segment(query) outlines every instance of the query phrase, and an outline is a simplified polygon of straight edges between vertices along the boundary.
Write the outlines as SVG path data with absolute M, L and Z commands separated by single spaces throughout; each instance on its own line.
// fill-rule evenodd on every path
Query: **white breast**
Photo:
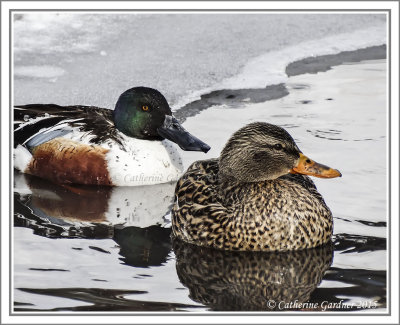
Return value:
M 106 155 L 107 159 L 109 173 L 113 183 L 118 186 L 135 186 L 165 183 L 178 180 L 183 171 L 183 165 L 177 149 L 174 144 L 167 140 L 161 141 L 154 141 L 142 140 L 131 138 L 126 138 L 126 151 L 122 151 L 118 146 L 113 146 Z

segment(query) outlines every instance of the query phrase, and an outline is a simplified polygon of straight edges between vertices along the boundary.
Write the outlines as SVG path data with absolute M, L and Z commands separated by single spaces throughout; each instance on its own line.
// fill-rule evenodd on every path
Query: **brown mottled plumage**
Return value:
M 332 214 L 311 180 L 306 176 L 291 173 L 302 173 L 322 177 L 336 177 L 341 175 L 338 171 L 314 162 L 302 154 L 289 134 L 283 129 L 277 126 L 265 123 L 252 123 L 242 128 L 233 135 L 224 148 L 219 159 L 204 160 L 193 163 L 177 183 L 172 222 L 174 236 L 189 243 L 226 250 L 269 251 L 283 251 L 316 247 L 329 241 L 332 234 Z

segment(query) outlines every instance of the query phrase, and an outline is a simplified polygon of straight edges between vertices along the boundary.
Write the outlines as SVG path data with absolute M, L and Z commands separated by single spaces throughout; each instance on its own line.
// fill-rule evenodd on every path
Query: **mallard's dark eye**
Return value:
M 275 144 L 274 147 L 275 150 L 282 150 L 283 148 L 283 146 L 282 145 L 278 143 L 279 144 Z
M 149 110 L 149 106 L 145 105 L 143 105 L 142 108 L 143 111 L 148 111 Z

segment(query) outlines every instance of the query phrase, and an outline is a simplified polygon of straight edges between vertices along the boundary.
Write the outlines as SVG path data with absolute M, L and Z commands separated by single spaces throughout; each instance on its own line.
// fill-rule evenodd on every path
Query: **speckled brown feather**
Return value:
M 282 251 L 309 248 L 318 246 L 329 241 L 332 234 L 332 215 L 311 179 L 302 175 L 286 175 L 273 180 L 236 185 L 228 183 L 220 183 L 218 176 L 219 167 L 217 158 L 193 163 L 178 182 L 176 188 L 176 196 L 172 214 L 173 235 L 180 239 L 193 244 L 227 250 L 264 251 Z
M 107 168 L 106 154 L 109 150 L 97 145 L 92 145 L 84 144 L 67 139 L 59 137 L 35 147 L 32 152 L 33 157 L 25 172 L 29 174 L 52 180 L 54 182 L 61 183 L 85 184 L 90 185 L 112 185 L 112 181 L 110 178 Z

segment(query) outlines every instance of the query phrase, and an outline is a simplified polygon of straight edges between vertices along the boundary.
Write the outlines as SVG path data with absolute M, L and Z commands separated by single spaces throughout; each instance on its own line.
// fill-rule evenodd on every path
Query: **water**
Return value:
M 186 167 L 195 160 L 217 157 L 229 136 L 241 126 L 254 121 L 265 121 L 283 126 L 293 136 L 302 151 L 311 158 L 341 171 L 343 178 L 328 180 L 315 179 L 315 183 L 334 214 L 334 236 L 330 245 L 316 249 L 278 254 L 221 252 L 192 246 L 170 240 L 170 213 L 174 184 L 129 188 L 69 187 L 14 173 L 13 284 L 14 311 L 190 311 L 223 310 L 386 311 L 387 259 L 387 161 L 386 60 L 378 60 L 340 65 L 324 73 L 299 75 L 288 78 L 286 68 L 290 62 L 318 55 L 326 55 L 386 44 L 386 17 L 382 14 L 327 14 L 207 15 L 61 14 L 24 14 L 14 16 L 14 104 L 36 103 L 81 104 L 112 108 L 119 94 L 132 86 L 143 85 L 154 87 L 163 92 L 188 130 L 212 146 L 210 153 L 181 152 Z M 352 61 L 360 54 L 354 51 Z
M 271 121 L 286 128 L 292 135 L 304 153 L 315 160 L 339 169 L 343 174 L 343 178 L 328 180 L 315 179 L 316 185 L 334 214 L 334 235 L 331 245 L 311 250 L 283 253 L 244 253 L 222 252 L 193 246 L 171 240 L 169 215 L 174 183 L 132 188 L 65 187 L 15 173 L 14 260 L 14 311 L 221 311 L 240 310 L 263 311 L 301 310 L 306 311 L 382 311 L 386 309 L 386 234 L 387 230 L 386 189 L 386 60 L 376 60 L 338 66 L 327 72 L 312 75 L 308 74 L 292 77 L 287 84 L 288 96 L 259 103 L 248 103 L 244 100 L 241 105 L 215 105 L 186 120 L 185 127 L 194 131 L 212 146 L 209 157 L 217 156 L 227 138 L 237 128 L 251 121 Z M 184 164 L 205 157 L 201 153 L 183 152 Z

